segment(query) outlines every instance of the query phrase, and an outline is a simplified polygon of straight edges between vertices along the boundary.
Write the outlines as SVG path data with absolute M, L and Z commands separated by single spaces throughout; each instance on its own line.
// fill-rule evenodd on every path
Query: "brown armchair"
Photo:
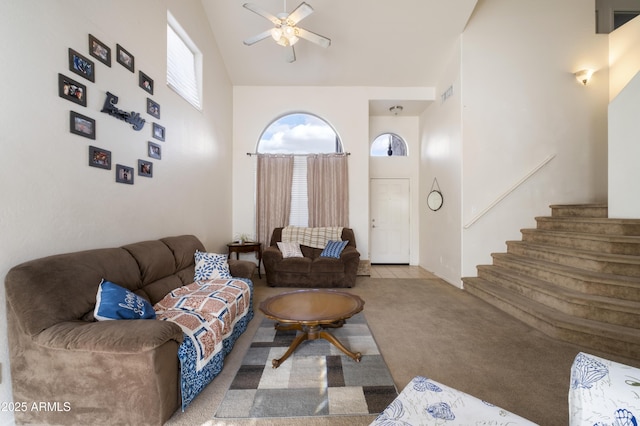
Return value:
M 264 250 L 262 258 L 266 274 L 266 278 L 268 286 L 289 287 L 306 287 L 310 288 L 333 287 L 353 287 L 356 279 L 360 256 L 356 248 L 355 236 L 352 228 L 343 228 L 341 239 L 349 242 L 342 252 L 339 259 L 319 256 L 324 250 L 303 245 L 299 246 L 304 257 L 296 257 L 284 258 L 276 243 L 282 240 L 282 227 L 274 229 L 269 246 Z

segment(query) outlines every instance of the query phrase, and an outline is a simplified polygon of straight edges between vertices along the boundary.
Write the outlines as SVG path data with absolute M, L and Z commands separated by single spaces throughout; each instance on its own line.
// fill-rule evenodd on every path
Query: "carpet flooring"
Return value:
M 324 339 L 303 342 L 290 357 L 277 368 L 272 368 L 272 359 L 281 357 L 286 351 L 296 335 L 297 331 L 281 331 L 275 330 L 273 321 L 264 317 L 227 392 L 214 417 L 222 419 L 237 418 L 287 417 L 367 415 L 380 413 L 397 395 L 396 387 L 368 326 L 364 314 L 360 313 L 349 319 L 343 327 L 329 331 L 351 350 L 362 354 L 361 362 L 356 362 Z
M 474 296 L 439 279 L 381 278 L 358 277 L 354 288 L 345 290 L 360 296 L 365 302 L 363 313 L 394 380 L 397 389 L 403 389 L 415 375 L 425 376 L 494 404 L 544 426 L 568 425 L 568 394 L 571 364 L 577 353 L 581 351 L 640 368 L 640 360 L 631 360 L 611 354 L 599 353 L 548 337 Z M 225 360 L 224 370 L 192 403 L 184 413 L 177 410 L 166 426 L 284 426 L 298 426 L 301 418 L 258 418 L 222 419 L 213 417 L 238 370 L 264 315 L 256 308 L 256 315 Z M 375 419 L 376 415 L 356 415 L 352 416 L 322 416 L 304 417 L 304 426 L 367 426 Z M 273 288 L 266 286 L 265 279 L 255 278 L 254 307 L 267 298 L 293 288 Z

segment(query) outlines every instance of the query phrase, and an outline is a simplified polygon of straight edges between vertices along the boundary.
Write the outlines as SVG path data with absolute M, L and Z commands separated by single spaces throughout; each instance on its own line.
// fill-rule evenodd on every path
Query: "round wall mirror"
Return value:
M 440 209 L 442 207 L 443 203 L 443 197 L 441 192 L 437 190 L 432 190 L 428 195 L 427 199 L 427 203 L 430 210 L 436 211 Z

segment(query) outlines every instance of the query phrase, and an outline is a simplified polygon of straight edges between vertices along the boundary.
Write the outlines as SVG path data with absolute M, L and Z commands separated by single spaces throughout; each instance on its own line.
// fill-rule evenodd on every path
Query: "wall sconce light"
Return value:
M 592 76 L 594 72 L 593 70 L 585 69 L 586 70 L 581 70 L 575 73 L 575 76 L 578 82 L 582 83 L 583 85 L 587 85 Z

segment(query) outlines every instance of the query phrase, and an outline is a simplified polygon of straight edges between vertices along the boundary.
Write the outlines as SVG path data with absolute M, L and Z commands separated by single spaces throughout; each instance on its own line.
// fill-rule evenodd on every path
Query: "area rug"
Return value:
M 244 418 L 367 415 L 380 413 L 395 399 L 398 393 L 388 368 L 381 355 L 362 312 L 348 320 L 342 328 L 328 330 L 349 349 L 362 354 L 361 362 L 355 361 L 324 339 L 303 342 L 290 357 L 277 368 L 272 368 L 272 360 L 283 355 L 296 335 L 297 331 L 279 331 L 274 329 L 274 322 L 265 318 L 258 329 L 238 371 L 215 414 L 216 418 Z

